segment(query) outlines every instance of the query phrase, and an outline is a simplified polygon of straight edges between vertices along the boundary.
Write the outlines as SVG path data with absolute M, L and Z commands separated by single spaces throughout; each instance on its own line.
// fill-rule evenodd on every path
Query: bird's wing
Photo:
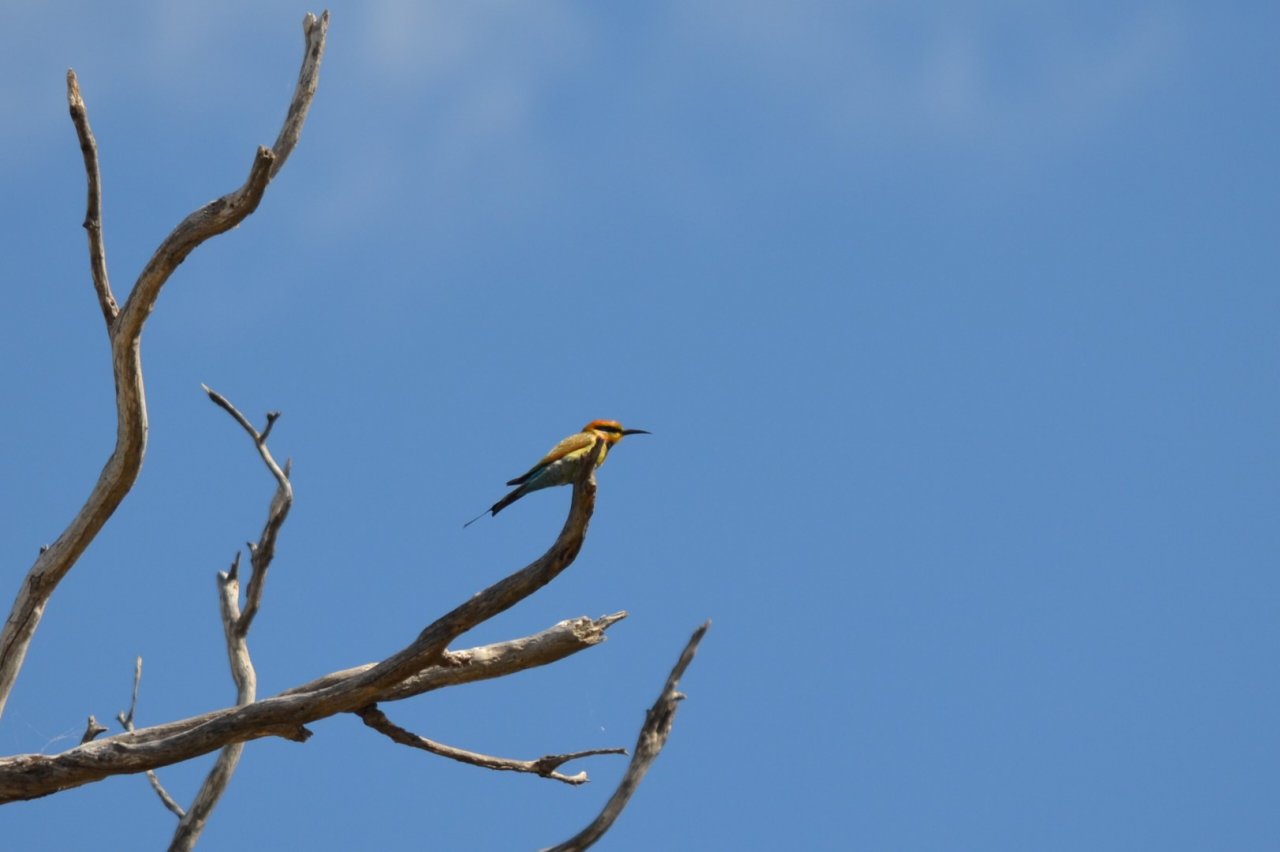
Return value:
M 578 432 L 562 440 L 528 471 L 522 475 L 507 482 L 511 486 L 520 485 L 526 482 L 535 474 L 550 464 L 576 451 L 590 448 L 597 438 L 594 434 L 585 432 Z

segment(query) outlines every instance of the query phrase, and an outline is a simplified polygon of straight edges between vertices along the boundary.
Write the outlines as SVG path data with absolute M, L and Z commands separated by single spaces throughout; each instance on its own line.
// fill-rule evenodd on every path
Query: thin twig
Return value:
M 132 685 L 131 700 L 127 714 L 121 719 L 121 723 L 131 730 L 134 722 L 134 716 L 137 704 L 142 672 L 142 658 L 140 655 L 135 658 L 135 670 Z
M 371 705 L 356 712 L 366 725 L 398 743 L 461 762 L 494 770 L 519 772 L 535 774 L 571 785 L 578 785 L 588 782 L 588 777 L 585 771 L 569 776 L 557 771 L 563 764 L 583 757 L 610 754 L 627 754 L 624 748 L 591 749 L 565 754 L 547 755 L 535 760 L 520 760 L 490 756 L 453 747 L 422 737 L 392 723 L 376 705 Z
M 131 732 L 135 730 L 134 719 L 138 698 L 142 668 L 142 657 L 138 656 L 135 660 L 135 667 L 130 705 L 127 712 L 121 712 L 117 714 L 117 720 L 126 731 Z M 165 807 L 181 820 L 185 814 L 184 810 L 172 797 L 162 785 L 156 773 L 152 770 L 147 770 L 145 774 L 154 791 Z
M 224 409 L 246 432 L 257 445 L 262 437 L 257 430 L 245 416 L 221 394 L 202 383 L 201 387 L 215 404 Z
M 655 703 L 648 711 L 637 741 L 631 762 L 618 787 L 596 819 L 575 836 L 545 852 L 576 852 L 587 849 L 609 830 L 628 802 L 651 765 L 661 751 L 669 736 L 678 704 L 685 696 L 677 691 L 678 683 L 694 656 L 698 646 L 711 624 L 708 620 L 694 632 L 667 679 L 662 692 Z

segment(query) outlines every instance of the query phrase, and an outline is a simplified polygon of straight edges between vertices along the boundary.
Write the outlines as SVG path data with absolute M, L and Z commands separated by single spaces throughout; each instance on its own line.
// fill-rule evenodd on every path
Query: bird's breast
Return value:
M 575 480 L 591 452 L 594 445 L 589 445 L 583 449 L 575 450 L 546 464 L 530 481 L 531 490 L 569 484 Z M 597 465 L 602 464 L 608 452 L 607 443 L 602 449 Z

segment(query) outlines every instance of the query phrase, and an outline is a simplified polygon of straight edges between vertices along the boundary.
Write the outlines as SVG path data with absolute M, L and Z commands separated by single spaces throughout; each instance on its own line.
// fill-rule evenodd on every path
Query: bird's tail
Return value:
M 522 486 L 515 489 L 506 495 L 488 509 L 482 512 L 474 518 L 464 524 L 464 529 L 487 514 L 494 516 L 503 509 L 520 498 L 526 493 L 526 489 Z

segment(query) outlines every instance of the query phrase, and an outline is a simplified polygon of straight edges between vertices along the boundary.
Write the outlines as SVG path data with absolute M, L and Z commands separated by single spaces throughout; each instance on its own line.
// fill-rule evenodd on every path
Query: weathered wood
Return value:
M 145 454 L 147 435 L 147 413 L 140 354 L 142 329 L 170 275 L 194 249 L 212 237 L 234 228 L 256 209 L 268 185 L 292 151 L 315 92 L 328 23 L 327 12 L 318 19 L 309 15 L 305 24 L 307 43 L 299 81 L 275 150 L 259 147 L 244 185 L 191 213 L 164 239 L 140 275 L 123 307 L 118 309 L 108 281 L 101 213 L 101 182 L 96 145 L 75 73 L 67 72 L 68 105 L 80 141 L 89 186 L 85 226 L 89 236 L 90 265 L 96 292 L 108 329 L 116 391 L 117 437 L 115 446 L 86 502 L 61 535 L 40 553 L 21 586 L 0 635 L 0 716 L 4 708 L 51 595 L 135 484 Z
M 94 782 L 113 775 L 141 772 L 206 754 L 233 743 L 294 732 L 302 725 L 342 712 L 353 711 L 376 702 L 381 693 L 441 661 L 449 643 L 468 630 L 502 612 L 545 586 L 572 563 L 582 546 L 595 501 L 594 463 L 583 467 L 584 476 L 575 483 L 569 515 L 558 538 L 542 557 L 467 600 L 426 627 L 410 645 L 370 668 L 316 691 L 266 698 L 242 707 L 227 708 L 204 716 L 197 725 L 185 720 L 97 740 L 55 755 L 26 754 L 0 759 L 0 803 L 43 796 L 61 790 Z M 592 453 L 598 453 L 604 443 L 599 441 Z
M 383 734 L 394 742 L 467 764 L 498 771 L 508 771 L 534 774 L 571 785 L 579 785 L 588 782 L 587 772 L 583 771 L 571 776 L 559 772 L 559 767 L 568 762 L 590 756 L 626 754 L 625 749 L 617 748 L 590 749 L 576 752 L 547 755 L 534 760 L 522 760 L 492 756 L 454 747 L 428 739 L 392 723 L 376 705 L 371 705 L 356 712 L 367 726 Z
M 678 683 L 694 656 L 700 642 L 711 625 L 708 620 L 694 632 L 668 677 L 656 702 L 648 711 L 634 750 L 632 760 L 618 786 L 598 816 L 579 833 L 545 852 L 580 852 L 595 844 L 610 828 L 624 809 L 646 773 L 665 745 L 672 728 L 678 703 L 685 696 L 677 691 Z

